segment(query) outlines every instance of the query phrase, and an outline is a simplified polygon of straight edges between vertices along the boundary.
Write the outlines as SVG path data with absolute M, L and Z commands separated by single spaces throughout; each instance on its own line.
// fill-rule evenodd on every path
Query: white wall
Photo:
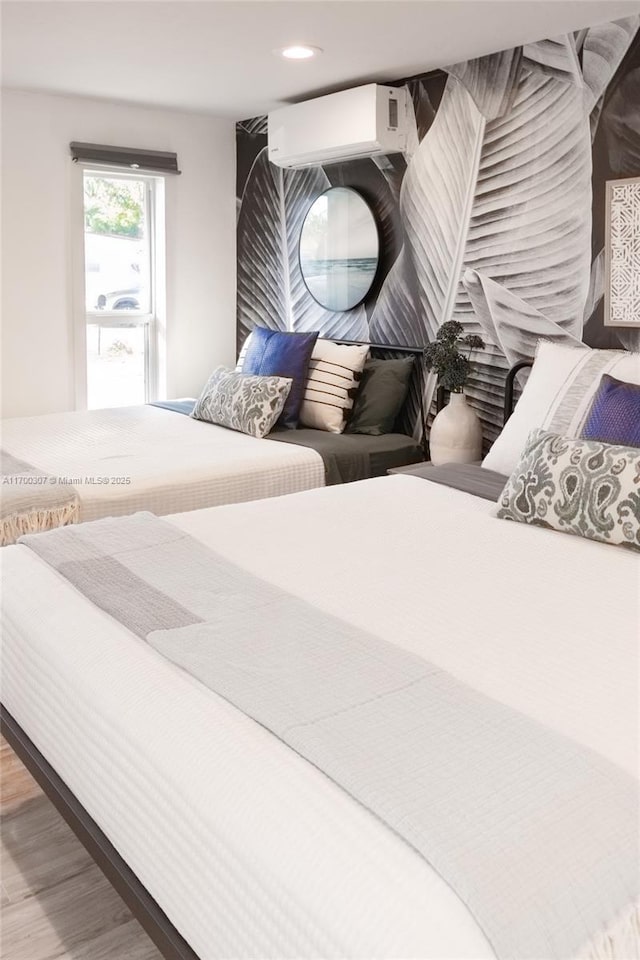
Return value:
M 73 211 L 73 180 L 80 172 L 70 159 L 69 143 L 74 140 L 177 152 L 182 176 L 167 178 L 167 395 L 196 395 L 216 363 L 232 363 L 235 353 L 235 131 L 233 122 L 195 114 L 136 107 L 91 99 L 51 96 L 4 89 L 2 96 L 2 416 L 20 416 L 67 410 L 74 407 L 72 222 L 77 229 L 78 213 Z

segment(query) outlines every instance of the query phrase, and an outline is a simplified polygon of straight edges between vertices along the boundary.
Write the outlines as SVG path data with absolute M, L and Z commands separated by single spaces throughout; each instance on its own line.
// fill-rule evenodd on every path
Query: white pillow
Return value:
M 242 371 L 245 357 L 252 337 L 252 333 L 249 333 L 244 342 L 240 352 L 238 356 L 235 371 L 240 373 Z
M 596 350 L 588 347 L 562 345 L 539 340 L 534 364 L 525 387 L 512 415 L 483 462 L 483 467 L 505 475 L 510 475 L 521 457 L 531 431 L 538 428 L 567 437 L 579 437 L 602 376 L 608 374 L 626 382 L 640 384 L 640 354 L 617 350 Z
M 306 388 L 300 413 L 300 425 L 334 433 L 342 433 L 346 423 L 346 416 L 353 405 L 353 400 L 369 351 L 368 345 L 341 345 L 325 339 L 317 339 L 309 364 Z

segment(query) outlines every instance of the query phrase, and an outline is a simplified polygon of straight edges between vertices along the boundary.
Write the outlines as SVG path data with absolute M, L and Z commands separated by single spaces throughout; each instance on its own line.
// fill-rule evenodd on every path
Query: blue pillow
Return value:
M 613 444 L 622 444 L 628 446 L 640 447 L 640 385 L 624 382 L 604 374 L 589 411 L 581 436 L 586 439 L 595 440 Z
M 299 414 L 305 391 L 309 361 L 319 332 L 303 333 L 289 333 L 270 330 L 257 326 L 252 332 L 242 368 L 242 373 L 264 376 L 274 376 L 292 379 L 291 388 L 283 410 L 276 424 L 280 428 L 293 429 L 297 427 Z

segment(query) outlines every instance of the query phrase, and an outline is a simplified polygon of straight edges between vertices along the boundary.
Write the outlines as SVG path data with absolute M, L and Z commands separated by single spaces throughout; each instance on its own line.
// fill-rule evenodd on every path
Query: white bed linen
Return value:
M 16 457 L 52 475 L 72 481 L 80 498 L 80 519 L 84 521 L 111 515 L 118 516 L 145 509 L 160 515 L 287 494 L 324 485 L 324 466 L 320 455 L 308 448 L 258 439 L 151 405 L 68 413 L 2 420 L 2 447 Z M 121 478 L 130 478 L 130 483 L 117 482 Z M 108 478 L 108 483 L 100 483 L 97 478 Z
M 486 958 L 494 955 L 471 915 L 442 879 L 398 837 L 310 765 L 241 713 L 172 665 L 91 604 L 24 547 L 3 550 L 5 639 L 3 694 L 5 704 L 95 818 L 203 960 L 220 957 L 363 957 Z M 290 498 L 216 509 L 169 518 L 177 525 L 255 573 L 360 626 L 414 650 L 484 692 L 565 733 L 636 774 L 638 763 L 638 698 L 639 558 L 631 552 L 493 518 L 494 504 L 413 477 L 397 476 L 299 494 Z M 299 562 L 314 542 L 314 565 Z M 336 542 L 350 544 L 349 555 L 339 555 Z

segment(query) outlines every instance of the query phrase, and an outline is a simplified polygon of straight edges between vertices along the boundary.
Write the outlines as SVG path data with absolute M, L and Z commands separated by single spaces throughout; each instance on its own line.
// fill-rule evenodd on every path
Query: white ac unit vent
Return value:
M 359 87 L 278 109 L 268 115 L 268 149 L 270 161 L 282 167 L 296 168 L 405 151 L 407 146 L 408 124 L 408 109 L 412 109 L 406 88 L 368 84 Z

